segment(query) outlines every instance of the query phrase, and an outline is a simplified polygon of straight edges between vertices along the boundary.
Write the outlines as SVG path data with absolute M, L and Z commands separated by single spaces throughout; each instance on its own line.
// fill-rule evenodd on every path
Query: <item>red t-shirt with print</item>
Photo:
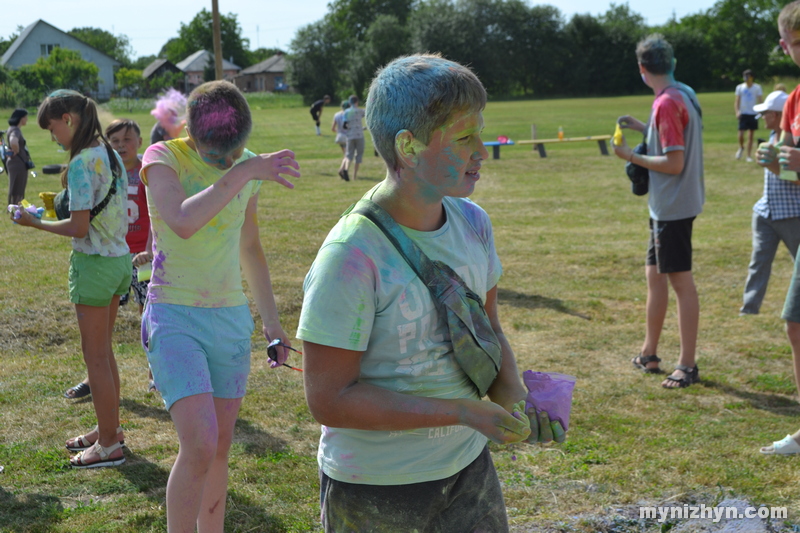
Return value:
M 128 231 L 126 238 L 131 253 L 139 253 L 145 250 L 150 228 L 149 214 L 146 197 L 145 186 L 141 181 L 139 176 L 142 165 L 140 158 L 137 166 L 132 169 L 127 171 L 128 179 Z

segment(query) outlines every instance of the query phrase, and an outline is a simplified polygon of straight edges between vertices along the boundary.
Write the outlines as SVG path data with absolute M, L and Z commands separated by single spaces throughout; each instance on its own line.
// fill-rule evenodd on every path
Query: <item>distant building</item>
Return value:
M 96 91 L 90 95 L 102 101 L 109 98 L 115 86 L 114 74 L 121 65 L 118 61 L 89 45 L 40 19 L 25 28 L 0 59 L 0 65 L 13 69 L 36 63 L 38 57 L 48 57 L 53 49 L 59 47 L 77 51 L 85 61 L 95 64 L 99 69 L 99 84 Z
M 179 68 L 167 59 L 156 59 L 145 68 L 142 72 L 143 79 L 150 80 L 166 74 L 185 74 Z M 173 88 L 186 93 L 185 79 L 183 79 Z
M 285 82 L 285 75 L 286 65 L 285 56 L 279 53 L 263 61 L 242 70 L 240 74 L 234 78 L 234 82 L 241 91 L 246 92 L 265 92 L 263 91 L 275 92 L 286 91 L 288 88 Z
M 214 68 L 214 58 L 213 54 L 205 50 L 200 50 L 176 64 L 176 67 L 186 74 L 186 92 L 189 92 L 205 81 L 205 68 Z M 243 69 L 229 61 L 222 59 L 223 78 L 229 81 L 233 81 L 234 77 Z

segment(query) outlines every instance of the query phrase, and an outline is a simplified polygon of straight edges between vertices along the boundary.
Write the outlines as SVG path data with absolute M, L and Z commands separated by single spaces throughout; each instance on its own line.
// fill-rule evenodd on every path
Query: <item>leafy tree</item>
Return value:
M 67 33 L 113 58 L 120 62 L 123 66 L 128 67 L 132 66 L 131 58 L 133 54 L 133 50 L 130 44 L 128 37 L 124 35 L 115 36 L 108 31 L 97 28 L 87 27 L 81 28 L 74 28 Z
M 142 76 L 142 70 L 130 69 L 122 67 L 115 74 L 115 80 L 119 95 L 120 100 L 127 100 L 128 105 L 127 107 L 129 112 L 133 110 L 133 104 L 135 100 L 144 95 L 145 91 L 145 81 Z
M 33 65 L 25 65 L 14 71 L 14 78 L 25 87 L 38 94 L 43 95 L 55 89 L 62 88 L 72 89 L 84 93 L 90 93 L 97 88 L 99 81 L 99 68 L 94 64 L 83 60 L 79 52 L 63 48 L 57 46 L 48 57 L 39 57 Z
M 250 64 L 252 65 L 258 63 L 267 59 L 277 54 L 285 54 L 285 52 L 278 48 L 266 48 L 262 47 L 250 52 Z
M 740 81 L 742 71 L 748 68 L 753 69 L 757 77 L 764 75 L 770 53 L 780 38 L 777 29 L 777 17 L 785 2 L 778 0 L 720 0 L 710 9 L 695 15 L 685 17 L 676 25 L 681 28 L 692 30 L 702 35 L 707 45 L 708 55 L 704 58 L 710 65 L 710 78 L 705 85 L 708 88 L 727 88 Z
M 361 41 L 365 39 L 368 30 L 379 15 L 387 15 L 394 16 L 400 25 L 405 26 L 411 11 L 413 0 L 333 0 L 329 5 L 329 22 L 348 39 L 352 39 L 356 41 Z
M 342 44 L 345 40 L 328 18 L 324 18 L 319 21 L 300 28 L 289 46 L 292 52 L 287 58 L 288 74 L 291 84 L 303 97 L 305 103 L 309 104 L 327 93 L 333 97 L 342 85 L 342 81 L 340 73 L 344 66 L 347 52 L 346 46 Z
M 137 69 L 129 69 L 122 66 L 115 74 L 115 79 L 117 88 L 120 92 L 129 96 L 138 97 L 144 86 L 144 80 L 142 76 L 142 71 Z
M 183 91 L 185 90 L 185 74 L 178 72 L 166 72 L 159 76 L 153 77 L 145 81 L 145 94 L 148 95 L 153 96 L 162 92 L 169 88 L 175 88 L 176 90 Z
M 195 16 L 189 24 L 181 24 L 178 37 L 169 40 L 163 47 L 159 57 L 165 57 L 176 64 L 199 50 L 206 50 L 213 53 L 213 20 L 212 13 L 204 8 Z M 222 51 L 222 57 L 243 68 L 251 65 L 251 54 L 249 50 L 249 39 L 242 37 L 236 14 L 230 13 L 226 15 L 220 15 L 220 28 Z
M 148 66 L 154 61 L 159 58 L 159 56 L 153 55 L 149 55 L 145 56 L 141 56 L 131 63 L 131 68 L 140 70 L 144 70 Z
M 369 84 L 378 68 L 386 64 L 397 56 L 409 53 L 409 30 L 400 23 L 395 15 L 379 15 L 367 30 L 364 41 L 357 43 L 348 60 L 348 78 L 352 85 L 352 91 L 363 99 Z
M 705 37 L 699 30 L 680 24 L 674 20 L 669 22 L 664 26 L 658 29 L 672 46 L 676 60 L 675 75 L 678 80 L 687 84 L 696 90 L 705 90 L 718 88 L 712 73 L 712 66 L 708 59 L 711 54 L 708 43 Z
M 7 39 L 0 36 L 0 56 L 2 56 L 14 42 L 24 29 L 24 26 L 18 25 L 15 32 L 10 35 Z

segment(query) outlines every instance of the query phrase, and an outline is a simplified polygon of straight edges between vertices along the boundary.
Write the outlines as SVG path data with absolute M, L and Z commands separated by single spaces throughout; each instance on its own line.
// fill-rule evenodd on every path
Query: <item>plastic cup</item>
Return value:
M 137 267 L 137 281 L 142 282 L 148 281 L 151 279 L 152 271 L 152 263 L 148 262 Z

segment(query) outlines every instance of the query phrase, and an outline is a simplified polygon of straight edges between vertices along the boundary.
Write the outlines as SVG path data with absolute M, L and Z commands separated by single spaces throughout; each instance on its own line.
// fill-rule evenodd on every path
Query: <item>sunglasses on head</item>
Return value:
M 267 354 L 270 360 L 278 364 L 277 347 L 283 347 L 293 351 L 302 355 L 302 352 L 282 342 L 281 338 L 276 338 L 270 342 L 267 348 Z M 302 369 L 294 367 L 285 363 L 281 363 L 282 365 L 292 369 L 298 371 L 302 372 Z

